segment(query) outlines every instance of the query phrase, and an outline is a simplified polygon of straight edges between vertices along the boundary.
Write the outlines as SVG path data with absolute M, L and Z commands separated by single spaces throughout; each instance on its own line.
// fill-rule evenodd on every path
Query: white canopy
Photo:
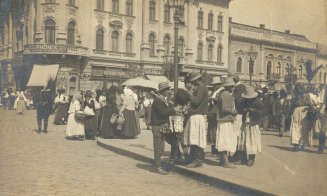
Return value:
M 55 79 L 57 75 L 59 67 L 59 65 L 58 64 L 54 64 L 52 65 L 34 65 L 33 68 L 31 75 L 27 84 L 27 86 L 37 86 L 42 87 L 40 86 L 46 87 L 49 80 L 50 79 Z

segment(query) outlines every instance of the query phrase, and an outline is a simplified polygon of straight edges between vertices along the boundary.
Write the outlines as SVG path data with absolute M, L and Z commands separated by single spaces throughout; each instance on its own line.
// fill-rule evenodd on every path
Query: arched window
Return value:
M 112 32 L 112 37 L 111 35 L 112 41 L 112 50 L 113 52 L 117 52 L 118 50 L 118 43 L 119 35 L 117 31 L 113 31 L 115 32 Z
M 178 47 L 179 55 L 180 57 L 184 56 L 184 39 L 183 38 L 179 38 L 178 43 Z
M 119 0 L 112 0 L 112 12 L 115 13 L 119 13 Z
M 214 45 L 210 44 L 208 46 L 208 61 L 211 62 L 212 62 L 213 58 L 212 60 L 213 56 L 213 46 Z
M 201 10 L 199 11 L 198 12 L 198 28 L 201 28 L 202 30 L 203 26 L 203 11 Z
M 203 61 L 203 44 L 201 43 L 199 43 L 197 49 L 197 59 L 201 61 L 202 59 Z
M 132 53 L 132 47 L 133 35 L 131 33 L 127 33 L 126 36 L 126 53 Z
M 97 0 L 97 10 L 104 10 L 104 0 Z
M 55 43 L 55 25 L 56 25 L 54 20 L 50 19 L 47 19 L 45 22 L 45 43 L 53 43 L 51 44 Z
M 267 76 L 271 76 L 272 74 L 272 65 L 271 61 L 268 61 L 267 64 L 267 71 L 266 69 Z
M 126 3 L 126 15 L 131 16 L 133 15 L 133 0 L 127 0 Z
M 212 30 L 213 24 L 213 14 L 210 12 L 208 15 L 208 29 L 211 30 Z
M 170 21 L 170 6 L 167 2 L 164 6 L 164 22 L 169 23 Z
M 241 73 L 242 71 L 242 58 L 240 57 L 238 57 L 236 67 L 236 72 Z
M 222 62 L 222 49 L 223 49 L 222 45 L 219 45 L 217 51 L 217 62 Z
M 324 82 L 326 85 L 327 81 L 327 73 L 324 73 Z
M 149 20 L 155 20 L 156 12 L 156 1 L 154 0 L 150 0 L 149 7 Z
M 322 83 L 322 72 L 319 72 L 319 83 Z
M 156 39 L 154 34 L 152 32 L 149 36 L 149 40 L 150 52 L 150 56 L 154 56 L 155 54 L 155 39 Z
M 218 17 L 218 27 L 217 28 L 218 32 L 222 32 L 222 31 L 223 27 L 222 29 L 223 23 L 223 17 L 224 16 L 220 15 Z
M 169 35 L 166 35 L 164 38 L 163 42 L 164 46 L 164 47 L 166 50 L 166 54 L 169 54 L 170 52 L 170 39 Z
M 281 75 L 281 66 L 280 62 L 278 62 L 276 68 L 276 73 L 277 75 Z
M 103 50 L 103 45 L 104 41 L 103 40 L 104 36 L 104 32 L 103 30 L 99 28 L 98 30 L 97 28 L 96 35 L 96 49 L 99 50 Z
M 68 0 L 68 5 L 73 6 L 75 6 L 75 0 Z
M 74 45 L 75 43 L 75 23 L 72 21 L 68 23 L 67 34 L 67 44 Z
M 298 74 L 299 78 L 302 78 L 303 76 L 303 69 L 302 65 L 299 65 Z

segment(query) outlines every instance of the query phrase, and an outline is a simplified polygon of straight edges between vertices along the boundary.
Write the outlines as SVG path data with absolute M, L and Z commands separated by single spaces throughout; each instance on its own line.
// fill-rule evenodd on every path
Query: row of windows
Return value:
M 198 13 L 198 28 L 199 28 L 203 29 L 203 25 L 204 13 L 201 9 Z M 217 30 L 218 32 L 222 32 L 223 26 L 223 16 L 221 15 L 219 15 L 217 19 Z M 212 12 L 211 11 L 208 15 L 208 24 L 207 28 L 210 30 L 213 30 L 213 24 L 214 16 Z
M 104 48 L 104 30 L 100 28 L 96 30 L 96 49 L 99 50 L 103 50 Z M 111 35 L 111 51 L 116 52 L 120 51 L 119 50 L 119 41 L 120 39 L 119 34 L 117 31 L 113 31 Z M 133 44 L 133 37 L 132 33 L 127 33 L 125 37 L 125 44 L 126 42 L 125 51 L 127 53 L 132 53 L 133 50 L 132 46 L 133 48 L 132 42 Z
M 126 15 L 132 16 L 133 14 L 133 0 L 126 0 Z M 112 12 L 115 13 L 119 13 L 119 0 L 112 0 Z M 99 10 L 104 10 L 105 4 L 104 5 L 104 0 L 97 0 L 96 9 Z
M 243 63 L 243 61 L 241 57 L 239 57 L 237 58 L 236 67 L 236 72 L 240 73 L 244 71 L 242 69 Z M 266 75 L 270 76 L 274 74 L 273 69 L 272 62 L 270 61 L 268 61 L 266 67 Z M 280 62 L 277 62 L 275 69 L 275 74 L 281 76 L 283 74 L 282 71 L 282 66 Z M 299 65 L 297 69 L 297 74 L 299 78 L 302 78 L 303 76 L 303 66 L 301 65 Z M 289 65 L 287 62 L 285 69 L 286 70 Z M 286 72 L 287 71 L 283 72 L 286 73 Z
M 213 44 L 209 44 L 207 50 L 207 61 L 212 62 L 213 60 L 214 45 Z M 199 43 L 197 49 L 197 59 L 201 61 L 203 60 L 203 43 Z M 222 49 L 223 49 L 222 45 L 219 45 L 217 49 L 217 62 L 222 62 Z
M 51 19 L 47 19 L 45 22 L 45 43 L 49 43 L 51 44 L 55 43 L 56 29 L 56 25 L 55 21 Z M 68 23 L 67 28 L 67 44 L 74 45 L 75 43 L 75 29 L 76 25 L 75 22 L 72 21 Z
M 75 6 L 75 0 L 67 0 L 68 5 Z M 49 4 L 54 3 L 56 3 L 56 1 L 54 0 L 45 0 L 45 3 Z

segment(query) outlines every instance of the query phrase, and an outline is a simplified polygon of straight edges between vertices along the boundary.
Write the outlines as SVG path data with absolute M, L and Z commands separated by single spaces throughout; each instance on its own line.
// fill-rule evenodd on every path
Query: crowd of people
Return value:
M 18 114 L 23 114 L 25 109 L 34 107 L 37 111 L 37 133 L 47 133 L 49 115 L 54 114 L 54 125 L 66 125 L 66 138 L 70 140 L 80 140 L 89 139 L 93 140 L 97 137 L 108 139 L 120 138 L 127 139 L 134 139 L 141 133 L 140 126 L 139 109 L 144 110 L 144 119 L 147 129 L 152 129 L 153 139 L 155 170 L 161 174 L 169 173 L 161 166 L 161 159 L 166 141 L 171 146 L 170 159 L 171 164 L 185 164 L 188 168 L 201 167 L 205 159 L 204 149 L 207 145 L 211 145 L 211 156 L 218 156 L 220 166 L 227 168 L 234 168 L 239 163 L 250 167 L 254 165 L 256 154 L 261 151 L 261 131 L 277 131 L 281 138 L 286 131 L 290 131 L 291 144 L 295 152 L 302 150 L 307 146 L 312 146 L 313 137 L 316 132 L 319 140 L 318 152 L 322 153 L 325 146 L 327 119 L 325 85 L 321 85 L 318 90 L 309 85 L 306 89 L 303 85 L 297 84 L 291 93 L 284 89 L 276 91 L 266 85 L 254 86 L 241 84 L 238 76 L 221 77 L 216 75 L 209 86 L 202 81 L 202 75 L 198 72 L 191 72 L 184 78 L 185 87 L 175 91 L 169 82 L 161 82 L 158 86 L 158 91 L 151 91 L 141 95 L 131 87 L 123 87 L 113 86 L 108 89 L 82 92 L 77 90 L 67 93 L 62 89 L 58 89 L 56 96 L 48 87 L 41 90 L 15 92 L 11 89 L 3 91 L 1 95 L 1 102 L 4 109 L 16 109 Z

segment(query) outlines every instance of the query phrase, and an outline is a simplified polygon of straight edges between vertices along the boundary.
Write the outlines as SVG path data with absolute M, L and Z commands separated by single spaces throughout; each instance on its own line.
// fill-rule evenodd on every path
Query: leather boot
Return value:
M 235 168 L 235 165 L 229 162 L 228 158 L 227 153 L 225 150 L 224 152 L 222 152 L 220 156 L 221 166 L 227 168 Z
M 255 155 L 251 154 L 253 155 L 249 155 L 249 160 L 247 162 L 247 166 L 252 167 L 254 164 L 255 159 Z
M 42 126 L 42 122 L 41 119 L 37 119 L 38 128 L 37 132 L 40 133 L 41 133 Z
M 47 133 L 48 121 L 46 120 L 44 120 L 44 133 Z

